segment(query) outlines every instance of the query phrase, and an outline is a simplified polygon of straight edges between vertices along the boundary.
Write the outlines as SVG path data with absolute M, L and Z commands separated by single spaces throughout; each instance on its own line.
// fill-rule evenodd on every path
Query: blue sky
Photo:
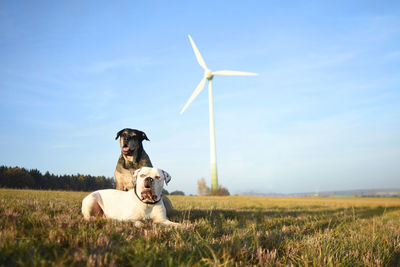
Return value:
M 284 193 L 377 188 L 400 188 L 400 3 L 395 1 L 186 1 L 64 1 L 0 1 L 0 165 L 34 168 L 58 174 L 88 174 L 112 177 L 120 151 L 118 142 L 114 140 L 117 131 L 126 127 L 144 130 L 151 141 L 143 144 L 154 165 L 169 172 L 173 178 L 167 190 L 182 190 L 188 194 L 197 192 L 197 181 L 203 177 L 210 182 L 208 104 L 207 90 L 203 91 L 181 116 L 179 112 L 201 79 L 204 72 L 197 62 L 187 36 L 191 34 L 207 64 L 213 70 L 228 69 L 260 73 L 258 77 L 215 77 L 213 85 L 219 182 L 233 193 L 254 192 L 277 192 Z

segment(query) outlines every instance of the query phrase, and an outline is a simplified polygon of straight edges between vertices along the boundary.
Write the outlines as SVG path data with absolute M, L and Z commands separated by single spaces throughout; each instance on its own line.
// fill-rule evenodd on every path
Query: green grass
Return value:
M 176 211 L 170 220 L 187 224 L 185 228 L 179 229 L 157 226 L 147 222 L 143 228 L 134 228 L 131 223 L 123 223 L 99 219 L 93 222 L 85 222 L 80 213 L 81 200 L 88 193 L 72 192 L 17 190 L 0 189 L 0 265 L 9 266 L 52 266 L 56 265 L 121 266 L 197 266 L 210 265 L 269 266 L 273 265 L 352 266 L 400 266 L 400 199 L 380 198 L 351 198 L 347 199 L 323 198 L 277 198 L 232 196 L 228 197 L 193 197 L 171 196 Z

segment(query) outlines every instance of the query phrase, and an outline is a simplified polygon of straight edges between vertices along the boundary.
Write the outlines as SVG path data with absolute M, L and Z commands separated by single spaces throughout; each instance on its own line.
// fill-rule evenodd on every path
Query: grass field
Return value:
M 131 224 L 100 219 L 94 222 L 85 222 L 80 213 L 81 200 L 87 194 L 80 192 L 37 191 L 0 189 L 0 265 L 5 266 L 71 265 L 108 266 L 176 266 L 231 265 L 248 266 L 294 265 L 333 266 L 400 266 L 400 199 L 376 198 L 347 198 L 343 199 L 325 198 L 278 198 L 233 196 L 227 197 L 192 197 L 170 196 L 177 211 L 170 220 L 191 225 L 181 229 L 168 228 L 154 225 L 148 222 L 141 228 L 135 228 Z

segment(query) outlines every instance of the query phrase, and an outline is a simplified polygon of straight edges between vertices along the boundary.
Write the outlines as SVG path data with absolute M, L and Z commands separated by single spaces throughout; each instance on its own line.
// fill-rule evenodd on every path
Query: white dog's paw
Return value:
M 176 228 L 180 228 L 183 226 L 179 223 L 176 223 L 168 220 L 164 220 L 164 221 L 157 222 L 157 223 L 162 225 L 165 226 L 171 226 Z
M 182 222 L 181 227 L 182 229 L 194 231 L 195 229 L 195 225 L 193 224 L 191 224 L 187 222 L 183 223 Z
M 133 222 L 134 226 L 139 228 L 143 226 L 145 224 L 143 222 L 139 221 L 135 221 Z

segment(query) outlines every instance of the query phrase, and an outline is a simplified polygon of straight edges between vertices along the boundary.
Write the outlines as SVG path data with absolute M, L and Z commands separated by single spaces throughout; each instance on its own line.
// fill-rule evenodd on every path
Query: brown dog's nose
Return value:
M 153 182 L 153 178 L 149 177 L 146 177 L 144 181 L 144 187 L 147 188 L 151 188 L 151 186 Z

